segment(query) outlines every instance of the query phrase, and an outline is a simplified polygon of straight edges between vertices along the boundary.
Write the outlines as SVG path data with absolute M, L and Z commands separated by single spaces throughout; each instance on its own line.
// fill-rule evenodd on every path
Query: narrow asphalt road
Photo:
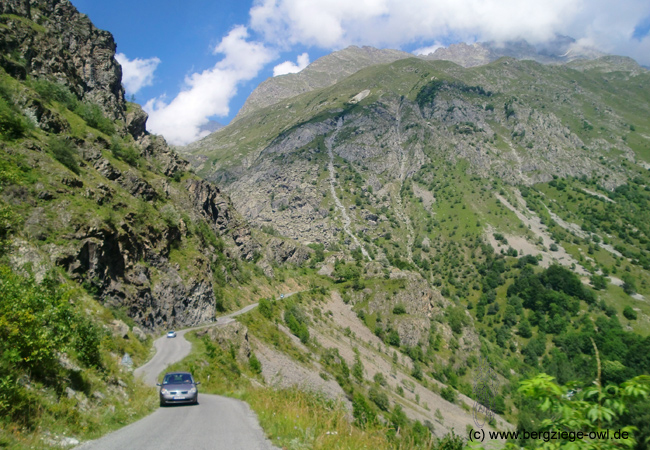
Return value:
M 75 448 L 81 450 L 204 450 L 278 450 L 265 437 L 255 415 L 246 403 L 226 397 L 199 393 L 199 405 L 193 406 L 179 405 L 161 408 L 145 418 L 96 440 L 87 442 Z M 186 357 L 191 352 L 191 344 L 184 337 L 187 332 L 198 329 L 213 326 L 221 326 L 233 321 L 233 317 L 244 313 L 256 307 L 256 303 L 221 318 L 212 323 L 179 331 L 176 338 L 161 337 L 153 343 L 157 353 L 149 362 L 134 371 L 135 377 L 142 376 L 143 380 L 153 388 L 167 366 Z

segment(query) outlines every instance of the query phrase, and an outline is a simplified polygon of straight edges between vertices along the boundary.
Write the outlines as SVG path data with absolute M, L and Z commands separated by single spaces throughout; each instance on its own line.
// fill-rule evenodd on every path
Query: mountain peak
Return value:
M 399 59 L 413 57 L 411 53 L 389 49 L 379 49 L 368 46 L 350 46 L 317 59 L 300 72 L 277 77 L 270 78 L 260 84 L 250 95 L 234 120 L 234 122 L 252 111 L 272 105 L 284 99 L 293 97 L 300 94 L 331 85 L 362 69 L 373 65 L 389 63 Z

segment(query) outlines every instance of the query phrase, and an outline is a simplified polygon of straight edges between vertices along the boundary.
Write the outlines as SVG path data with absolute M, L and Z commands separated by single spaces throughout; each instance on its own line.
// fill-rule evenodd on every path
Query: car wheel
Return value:
M 160 403 L 160 407 L 165 407 L 166 405 L 166 404 L 161 398 Z

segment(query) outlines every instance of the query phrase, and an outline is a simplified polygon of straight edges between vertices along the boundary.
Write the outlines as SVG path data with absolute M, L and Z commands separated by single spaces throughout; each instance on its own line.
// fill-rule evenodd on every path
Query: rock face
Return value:
M 259 250 L 260 247 L 258 243 L 252 239 L 250 230 L 246 224 L 238 214 L 234 214 L 234 209 L 228 198 L 221 194 L 220 190 L 215 186 L 209 183 L 197 180 L 192 180 L 187 183 L 187 187 L 194 209 L 206 219 L 215 233 L 219 235 L 230 233 L 236 245 L 240 252 L 240 256 L 248 260 L 252 260 L 255 252 Z
M 124 119 L 125 104 L 123 88 L 121 84 L 122 70 L 114 57 L 116 45 L 112 36 L 109 32 L 98 30 L 85 15 L 79 13 L 68 0 L 4 0 L 0 5 L 0 14 L 6 14 L 0 21 L 6 27 L 0 36 L 0 65 L 9 73 L 22 79 L 29 75 L 35 77 L 47 77 L 65 85 L 80 98 L 99 105 L 107 115 L 113 119 Z M 33 23 L 24 22 L 23 17 Z
M 60 254 L 56 262 L 67 270 L 71 277 L 83 283 L 98 295 L 104 304 L 118 308 L 125 308 L 133 319 L 150 329 L 165 326 L 182 326 L 193 325 L 212 320 L 215 312 L 215 299 L 210 270 L 210 252 L 206 250 L 206 255 L 197 257 L 193 262 L 193 276 L 183 276 L 179 268 L 169 262 L 169 253 L 172 245 L 184 238 L 178 228 L 170 228 L 162 233 L 149 229 L 144 233 L 135 231 L 136 225 L 132 223 L 124 223 L 116 230 L 87 228 L 80 229 L 76 236 L 79 244 L 70 246 Z
M 232 349 L 236 352 L 236 359 L 246 363 L 251 355 L 251 348 L 248 333 L 248 329 L 242 324 L 238 322 L 231 322 L 225 326 L 219 327 L 213 327 L 197 332 L 197 336 L 200 337 L 207 335 L 212 341 L 216 343 L 225 351 Z

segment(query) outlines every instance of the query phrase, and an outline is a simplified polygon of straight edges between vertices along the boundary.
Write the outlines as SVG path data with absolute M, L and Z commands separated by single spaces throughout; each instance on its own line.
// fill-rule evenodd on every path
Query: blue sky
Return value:
M 171 0 L 70 0 L 81 12 L 87 14 L 97 27 L 112 32 L 118 45 L 118 60 L 122 65 L 127 96 L 133 95 L 150 115 L 148 128 L 174 144 L 185 144 L 201 137 L 200 127 L 210 118 L 226 124 L 233 118 L 251 91 L 262 81 L 271 76 L 296 71 L 323 55 L 350 45 L 369 45 L 380 48 L 396 48 L 411 52 L 426 52 L 453 42 L 499 41 L 523 38 L 537 44 L 560 34 L 569 35 L 578 40 L 578 45 L 593 46 L 607 52 L 632 56 L 642 64 L 650 65 L 650 2 L 645 0 L 274 0 L 237 1 Z

